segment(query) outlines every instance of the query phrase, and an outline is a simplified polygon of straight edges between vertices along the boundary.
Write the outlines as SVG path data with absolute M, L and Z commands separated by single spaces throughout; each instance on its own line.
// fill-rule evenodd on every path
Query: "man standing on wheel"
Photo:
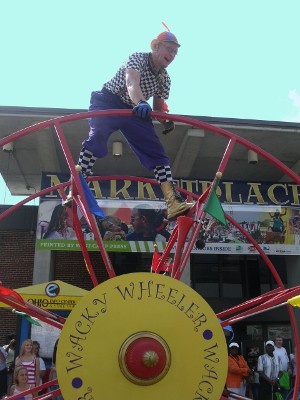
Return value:
M 169 96 L 171 81 L 166 69 L 173 61 L 177 55 L 180 45 L 175 35 L 168 30 L 159 34 L 151 43 L 152 52 L 148 53 L 139 52 L 132 54 L 111 80 L 104 84 L 101 90 L 92 92 L 89 111 L 116 109 L 128 109 L 133 111 L 134 118 L 122 116 L 96 117 L 90 119 L 90 128 L 89 137 L 83 143 L 83 147 L 80 152 L 78 164 L 84 177 L 90 175 L 96 159 L 104 157 L 108 151 L 107 141 L 113 132 L 120 130 L 143 166 L 152 170 L 161 187 L 167 206 L 169 220 L 174 220 L 179 216 L 187 213 L 192 205 L 185 202 L 175 188 L 170 166 L 170 161 L 155 131 L 151 118 L 151 107 L 148 101 L 153 96 L 153 110 L 160 112 L 165 112 L 165 101 Z M 174 123 L 166 119 L 158 121 L 164 125 L 164 134 L 174 131 Z M 73 195 L 69 193 L 66 203 L 67 206 Z

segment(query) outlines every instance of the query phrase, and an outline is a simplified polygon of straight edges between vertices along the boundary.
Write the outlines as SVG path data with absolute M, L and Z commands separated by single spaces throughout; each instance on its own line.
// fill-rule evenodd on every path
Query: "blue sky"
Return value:
M 110 79 L 127 56 L 136 51 L 150 51 L 150 41 L 163 30 L 162 21 L 166 23 L 182 45 L 177 58 L 169 68 L 172 84 L 168 105 L 171 113 L 178 114 L 300 122 L 300 79 L 299 28 L 300 0 L 190 0 L 186 2 L 162 1 L 157 0 L 132 2 L 118 0 L 106 2 L 98 0 L 73 1 L 67 0 L 13 0 L 1 3 L 0 10 L 2 18 L 0 27 L 1 47 L 0 106 L 20 106 L 88 109 L 90 91 L 101 88 L 102 84 Z M 0 204 L 15 204 L 20 197 L 11 197 L 0 180 Z

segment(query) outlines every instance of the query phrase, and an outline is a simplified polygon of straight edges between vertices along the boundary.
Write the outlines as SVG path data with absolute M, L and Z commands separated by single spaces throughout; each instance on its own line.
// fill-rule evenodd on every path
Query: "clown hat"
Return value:
M 180 45 L 175 35 L 172 33 L 168 31 L 167 31 L 160 33 L 157 37 L 151 41 L 151 49 L 154 50 L 157 45 L 161 42 L 171 42 L 175 44 L 179 47 L 180 47 Z

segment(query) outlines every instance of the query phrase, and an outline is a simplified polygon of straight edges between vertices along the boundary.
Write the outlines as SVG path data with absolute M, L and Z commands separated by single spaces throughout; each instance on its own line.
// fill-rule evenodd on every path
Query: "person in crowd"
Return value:
M 292 400 L 293 394 L 295 390 L 295 384 L 296 374 L 300 372 L 298 371 L 297 370 L 297 365 L 296 360 L 297 348 L 295 345 L 294 349 L 294 353 L 291 353 L 290 356 L 290 361 L 293 372 L 290 383 L 291 385 L 290 391 L 287 397 L 286 396 L 286 400 Z M 298 387 L 298 393 L 300 399 L 300 387 Z
M 110 136 L 115 131 L 120 130 L 143 166 L 153 171 L 156 179 L 160 184 L 168 209 L 168 220 L 174 220 L 179 216 L 187 213 L 192 205 L 183 200 L 175 187 L 170 166 L 170 161 L 157 135 L 151 119 L 151 113 L 152 109 L 148 101 L 152 96 L 153 100 L 153 110 L 164 113 L 168 110 L 165 101 L 169 96 L 171 81 L 167 68 L 173 61 L 177 55 L 180 45 L 175 35 L 168 30 L 159 34 L 151 43 L 151 52 L 137 52 L 132 54 L 111 80 L 104 84 L 101 90 L 92 92 L 89 111 L 93 111 L 113 109 L 124 110 L 132 110 L 134 117 L 123 116 L 95 117 L 89 120 L 90 126 L 89 137 L 83 143 L 83 147 L 80 152 L 78 164 L 84 177 L 91 175 L 93 166 L 97 158 L 103 158 L 108 152 L 107 142 Z M 174 131 L 174 123 L 166 118 L 160 121 L 164 126 L 164 134 Z M 70 206 L 73 197 L 70 191 L 65 205 Z
M 10 395 L 16 395 L 21 393 L 34 387 L 34 385 L 28 383 L 28 373 L 27 368 L 22 366 L 19 366 L 15 368 L 14 373 L 14 383 L 11 388 L 10 391 Z M 33 394 L 28 394 L 24 396 L 19 400 L 32 400 L 37 395 Z
M 43 236 L 43 239 L 70 239 L 75 237 L 75 234 L 73 230 L 73 223 L 66 209 L 63 205 L 59 204 L 54 208 L 51 217 L 50 222 L 48 226 L 46 231 Z
M 291 383 L 291 387 L 294 387 L 294 385 L 297 369 L 296 360 L 295 355 L 297 350 L 295 345 L 295 353 L 291 353 L 290 356 L 290 363 L 293 373 L 292 371 Z
M 126 236 L 126 240 L 131 241 L 155 241 L 157 240 L 162 241 L 166 241 L 170 237 L 170 233 L 165 230 L 165 226 L 163 230 L 157 230 L 158 226 L 157 221 L 160 215 L 152 208 L 146 204 L 142 204 L 137 206 L 132 209 L 131 218 L 131 223 L 133 230 Z
M 16 342 L 15 335 L 13 334 L 7 336 L 6 342 L 9 343 L 3 346 L 4 349 L 7 353 L 6 363 L 7 379 L 7 389 L 8 393 L 10 392 L 10 388 L 12 384 L 13 380 L 14 363 L 15 355 L 15 344 Z
M 281 363 L 277 356 L 274 353 L 275 345 L 273 341 L 267 340 L 265 348 L 265 354 L 259 356 L 258 361 L 257 370 L 259 374 L 260 380 L 260 400 L 273 400 L 274 393 L 280 391 L 279 384 L 279 380 L 282 374 L 282 370 Z
M 280 336 L 276 336 L 274 345 L 275 343 L 274 355 L 276 355 L 279 359 L 281 362 L 282 371 L 286 371 L 290 373 L 291 376 L 292 374 L 292 370 L 289 358 L 286 350 L 283 346 L 283 338 Z
M 0 346 L 0 399 L 1 397 L 7 394 L 7 376 L 6 363 L 7 353 L 4 349 L 4 348 Z
M 239 394 L 245 396 L 246 389 L 246 385 L 245 378 L 252 374 L 252 370 L 248 367 L 247 363 L 244 358 L 244 357 L 238 354 L 239 346 L 237 342 L 233 342 L 229 344 L 228 369 L 226 382 L 226 386 L 228 390 L 234 393 Z M 229 397 L 229 399 L 233 399 L 233 397 Z
M 45 379 L 46 373 L 46 368 L 45 363 L 42 357 L 41 358 L 39 353 L 40 349 L 40 343 L 37 341 L 33 341 L 33 352 L 35 356 L 39 361 L 39 373 L 40 379 L 38 383 L 40 386 L 43 382 L 44 377 Z
M 249 376 L 247 384 L 246 397 L 248 397 L 254 400 L 259 400 L 259 375 L 257 371 L 257 363 L 259 355 L 259 347 L 255 346 L 252 346 L 247 348 L 247 361 L 249 368 L 253 371 L 253 375 Z
M 251 387 L 252 392 L 253 400 L 259 400 L 260 394 L 260 385 L 259 374 L 257 371 L 257 367 L 256 365 L 253 369 L 253 374 L 252 378 Z
M 290 360 L 286 350 L 283 346 L 283 339 L 282 337 L 278 335 L 275 339 L 275 344 L 274 355 L 276 355 L 280 361 L 281 363 L 281 367 L 283 372 L 288 372 L 290 378 L 292 377 L 292 373 L 293 373 L 291 366 Z M 288 391 L 281 388 L 281 393 L 284 397 L 287 395 Z
M 28 374 L 28 384 L 36 386 L 38 385 L 40 380 L 39 367 L 39 360 L 36 356 L 33 351 L 33 343 L 31 339 L 28 339 L 24 340 L 21 346 L 21 350 L 15 361 L 15 366 L 22 366 L 26 368 L 27 368 Z
M 52 365 L 49 376 L 49 381 L 53 380 L 57 378 L 56 363 L 56 359 L 57 349 L 59 338 L 58 338 L 55 343 L 53 351 L 52 360 Z M 49 391 L 52 391 L 59 388 L 59 386 L 58 385 L 54 385 L 49 388 Z M 54 396 L 53 400 L 63 400 L 63 397 L 60 395 L 55 397 Z

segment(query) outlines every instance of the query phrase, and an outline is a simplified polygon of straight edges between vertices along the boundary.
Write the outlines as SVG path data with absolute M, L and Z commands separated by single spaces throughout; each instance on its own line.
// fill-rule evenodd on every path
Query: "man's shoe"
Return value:
M 193 205 L 193 203 L 188 203 L 184 200 L 182 198 L 179 192 L 177 191 L 173 182 L 168 181 L 161 184 L 161 188 L 167 205 L 167 213 L 168 211 L 167 219 L 170 221 L 174 220 L 178 217 L 186 214 L 190 209 Z

